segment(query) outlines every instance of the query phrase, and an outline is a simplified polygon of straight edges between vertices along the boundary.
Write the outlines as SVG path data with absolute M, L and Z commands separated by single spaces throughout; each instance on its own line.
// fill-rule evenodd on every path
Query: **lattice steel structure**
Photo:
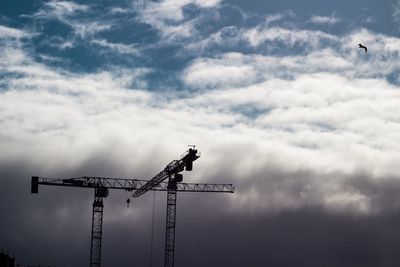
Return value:
M 121 178 L 99 177 L 88 177 L 88 176 L 64 179 L 32 176 L 31 185 L 31 193 L 38 193 L 39 185 L 87 188 L 91 188 L 95 190 L 92 214 L 91 248 L 90 255 L 90 267 L 100 267 L 101 261 L 101 248 L 102 234 L 103 212 L 104 207 L 102 199 L 107 197 L 110 189 L 116 189 L 130 191 L 134 191 L 133 197 L 138 197 L 148 191 L 167 191 L 167 205 L 165 249 L 165 266 L 171 267 L 174 266 L 175 236 L 176 208 L 176 202 L 177 192 L 209 192 L 230 193 L 234 193 L 234 187 L 230 184 L 213 184 L 191 183 L 182 183 L 182 175 L 178 173 L 185 169 L 189 171 L 192 170 L 193 161 L 199 157 L 196 149 L 191 149 L 179 160 L 174 160 L 162 171 L 150 180 L 144 180 Z M 169 182 L 162 182 L 167 179 Z
M 59 186 L 66 187 L 77 187 L 92 188 L 105 187 L 108 189 L 114 189 L 130 191 L 134 191 L 140 188 L 150 181 L 149 180 L 126 178 L 104 177 L 97 177 L 87 176 L 64 179 L 56 178 L 49 178 L 34 176 L 32 176 L 32 190 L 37 191 L 39 185 Z M 176 183 L 178 193 L 179 192 L 218 192 L 222 193 L 235 191 L 232 184 L 222 184 L 192 183 Z M 149 190 L 153 191 L 167 191 L 168 182 L 161 182 Z M 34 193 L 38 192 L 31 192 Z
M 191 147 L 179 160 L 175 160 L 170 163 L 159 173 L 155 176 L 149 181 L 138 189 L 133 195 L 133 197 L 138 197 L 150 190 L 158 186 L 160 183 L 169 178 L 173 175 L 177 174 L 181 172 L 185 169 L 188 171 L 191 171 L 193 166 L 193 162 L 200 157 L 197 150 Z M 180 180 L 177 179 L 176 182 L 182 182 L 182 176 L 180 176 Z
M 164 170 L 159 173 L 133 193 L 133 197 L 138 197 L 150 190 L 157 188 L 162 184 L 164 180 L 168 179 L 167 188 L 167 204 L 166 221 L 165 244 L 165 250 L 164 267 L 174 267 L 175 251 L 175 238 L 176 216 L 177 190 L 179 192 L 179 186 L 183 179 L 181 172 L 184 170 L 191 171 L 193 167 L 193 162 L 201 156 L 194 147 L 188 150 L 179 160 L 174 160 L 164 168 Z M 201 192 L 228 192 L 233 193 L 235 188 L 230 184 L 203 184 Z M 194 185 L 194 189 L 198 186 Z
M 165 266 L 172 267 L 174 266 L 175 240 L 175 236 L 176 214 L 177 188 L 175 182 L 171 182 L 168 187 L 167 196 L 167 204 L 166 221 L 165 244 Z
M 92 220 L 91 240 L 90 261 L 90 267 L 100 267 L 101 261 L 101 243 L 102 235 L 103 213 L 103 209 L 104 207 L 103 202 L 103 198 L 108 196 L 108 189 L 105 187 L 99 187 L 95 189 L 95 193 L 93 205 Z
M 101 244 L 102 234 L 103 212 L 103 202 L 98 200 L 93 203 L 92 225 L 91 238 L 91 245 L 90 266 L 93 267 L 100 267 L 101 259 Z

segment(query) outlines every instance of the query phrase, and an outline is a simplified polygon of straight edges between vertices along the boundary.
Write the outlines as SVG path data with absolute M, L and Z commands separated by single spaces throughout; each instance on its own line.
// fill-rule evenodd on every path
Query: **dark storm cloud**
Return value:
M 248 213 L 244 216 L 238 214 L 214 220 L 199 220 L 183 226 L 178 231 L 178 258 L 177 263 L 183 266 L 266 266 L 270 265 L 277 266 L 392 266 L 399 262 L 399 258 L 396 252 L 396 244 L 400 236 L 396 228 L 400 218 L 397 211 L 379 215 L 359 216 L 353 214 L 329 213 L 317 207 L 291 211 L 287 210 L 275 215 Z M 183 234 L 189 240 L 182 244 Z
M 379 207 L 379 211 L 366 214 L 356 213 L 350 210 L 330 210 L 316 202 L 299 208 L 285 209 L 275 212 L 269 212 L 263 209 L 231 208 L 237 201 L 229 202 L 229 196 L 207 194 L 201 195 L 179 195 L 177 238 L 177 265 L 182 266 L 328 266 L 395 266 L 400 260 L 396 249 L 400 236 L 400 232 L 396 229 L 400 219 L 398 204 L 400 199 L 398 195 L 400 183 L 398 179 L 388 178 L 377 181 L 372 178 L 361 175 L 347 178 L 343 186 L 360 191 L 370 198 L 374 208 Z M 237 184 L 238 188 L 237 195 L 251 185 L 256 185 L 256 191 L 266 195 L 271 194 L 273 190 L 282 191 L 286 185 L 297 178 L 296 185 L 305 184 L 313 174 L 298 173 L 291 177 L 284 173 L 275 173 L 271 179 L 262 182 L 254 180 L 248 184 Z M 301 187 L 293 186 L 292 195 L 300 194 Z
M 294 266 L 392 266 L 400 261 L 396 247 L 400 239 L 400 233 L 397 229 L 400 219 L 398 206 L 400 183 L 397 179 L 376 179 L 362 175 L 346 178 L 342 185 L 361 192 L 371 199 L 375 212 L 364 214 L 346 210 L 331 210 L 317 202 L 295 207 L 272 211 L 262 208 L 250 209 L 237 201 L 235 195 L 247 195 L 247 189 L 265 196 L 289 190 L 288 195 L 301 198 L 305 185 L 311 184 L 316 175 L 310 171 L 291 174 L 277 170 L 244 182 L 233 179 L 238 191 L 233 194 L 193 193 L 178 193 L 176 265 L 183 266 Z M 41 171 L 35 166 L 22 162 L 11 166 L 2 166 L 0 209 L 3 213 L 0 230 L 0 245 L 13 250 L 19 262 L 72 266 L 87 266 L 89 257 L 92 190 L 40 186 L 38 195 L 30 195 L 30 175 Z M 103 266 L 129 266 L 135 263 L 139 266 L 148 266 L 151 226 L 151 205 L 153 196 L 151 192 L 132 203 L 132 207 L 127 210 L 125 202 L 128 193 L 121 191 L 113 191 L 105 201 L 103 244 Z M 154 253 L 155 266 L 162 266 L 165 222 L 165 192 L 157 193 Z M 103 161 L 94 161 L 78 169 L 61 171 L 63 178 L 70 174 L 97 172 Z M 108 173 L 118 172 L 118 164 L 109 163 Z M 190 182 L 190 175 L 186 174 L 186 182 Z M 260 196 L 259 201 L 268 201 Z

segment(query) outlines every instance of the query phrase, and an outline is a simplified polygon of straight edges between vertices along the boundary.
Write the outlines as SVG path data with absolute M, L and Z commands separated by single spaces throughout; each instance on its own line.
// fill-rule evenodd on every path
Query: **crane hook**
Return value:
M 131 202 L 129 198 L 128 198 L 126 202 L 127 202 L 127 206 L 129 209 L 129 206 L 130 202 Z

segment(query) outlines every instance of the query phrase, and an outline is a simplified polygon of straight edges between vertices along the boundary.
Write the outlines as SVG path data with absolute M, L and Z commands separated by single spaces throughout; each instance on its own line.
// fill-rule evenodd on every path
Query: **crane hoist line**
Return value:
M 31 193 L 37 194 L 39 191 L 39 185 L 86 188 L 90 189 L 94 189 L 94 199 L 92 211 L 91 247 L 90 252 L 90 267 L 100 267 L 101 263 L 101 246 L 102 238 L 103 210 L 104 208 L 103 199 L 107 197 L 111 189 L 116 190 L 124 190 L 132 193 L 132 197 L 137 198 L 149 191 L 167 191 L 167 207 L 166 220 L 165 243 L 164 267 L 174 267 L 175 243 L 176 209 L 177 192 L 201 192 L 224 193 L 234 193 L 234 188 L 232 184 L 187 183 L 183 183 L 183 174 L 179 174 L 185 170 L 190 172 L 193 168 L 193 162 L 198 159 L 200 155 L 194 145 L 178 159 L 171 162 L 159 173 L 149 180 L 126 178 L 100 177 L 87 176 L 61 179 L 62 178 L 50 178 L 35 176 L 31 176 Z M 128 206 L 130 201 L 128 198 Z

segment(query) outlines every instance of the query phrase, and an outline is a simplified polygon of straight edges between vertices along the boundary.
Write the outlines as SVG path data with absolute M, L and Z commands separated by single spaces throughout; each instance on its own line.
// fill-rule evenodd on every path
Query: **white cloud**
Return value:
M 201 8 L 213 8 L 219 5 L 222 0 L 165 0 L 158 2 L 152 2 L 146 3 L 145 8 L 143 11 L 143 18 L 146 22 L 149 21 L 152 25 L 151 21 L 161 21 L 165 22 L 169 20 L 178 22 L 184 20 L 183 8 L 189 4 L 193 4 Z
M 185 44 L 185 48 L 193 53 L 202 54 L 207 51 L 210 47 L 216 46 L 227 47 L 236 47 L 241 39 L 240 35 L 240 31 L 237 27 L 233 26 L 228 26 L 221 29 L 216 32 L 211 34 L 207 37 L 200 40 L 196 40 L 186 45 Z
M 290 10 L 287 10 L 279 13 L 266 15 L 265 18 L 265 26 L 268 27 L 271 23 L 281 21 L 284 19 L 292 18 L 296 17 L 296 14 Z
M 99 32 L 106 31 L 112 28 L 113 24 L 109 22 L 99 22 L 98 18 L 83 19 L 78 15 L 84 14 L 90 12 L 90 7 L 86 5 L 82 5 L 69 1 L 50 1 L 45 3 L 41 9 L 30 17 L 37 19 L 53 20 L 57 20 L 69 26 L 73 29 L 75 34 L 82 38 L 90 37 L 94 35 Z
M 69 16 L 74 15 L 77 13 L 81 12 L 85 12 L 89 10 L 89 7 L 85 5 L 76 4 L 76 3 L 69 1 L 56 1 L 52 0 L 54 1 L 49 1 L 44 4 L 43 8 L 33 15 L 34 17 L 45 18 L 57 18 L 62 21 L 63 21 Z
M 272 22 L 278 21 L 282 20 L 285 16 L 281 13 L 277 13 L 279 14 L 267 15 L 265 19 L 267 25 L 268 25 Z
M 101 40 L 94 39 L 96 40 L 92 40 L 91 43 L 104 47 L 121 54 L 135 54 L 135 55 L 139 54 L 139 52 L 137 48 L 134 47 L 136 46 L 118 43 L 111 43 L 104 39 L 99 39 Z
M 293 46 L 297 43 L 306 43 L 311 45 L 314 47 L 318 46 L 322 39 L 323 40 L 334 41 L 338 39 L 330 34 L 320 31 L 300 30 L 294 29 L 290 29 L 279 27 L 265 28 L 255 27 L 244 32 L 244 36 L 252 46 L 257 46 L 267 41 L 279 41 L 283 42 L 289 46 Z
M 341 20 L 341 19 L 334 16 L 329 16 L 331 17 L 326 16 L 323 16 L 313 15 L 310 19 L 309 21 L 312 23 L 317 24 L 324 24 L 331 25 L 339 23 Z
M 106 31 L 111 29 L 112 25 L 110 24 L 97 22 L 95 21 L 93 22 L 78 22 L 70 23 L 70 24 L 74 29 L 76 34 L 82 38 L 89 37 L 87 36 L 92 36 L 100 32 Z
M 58 36 L 57 37 L 53 37 L 49 38 L 44 41 L 43 42 L 44 45 L 57 48 L 61 50 L 65 50 L 70 49 L 75 47 L 77 43 L 75 38 L 64 37 Z
M 335 35 L 319 30 L 299 29 L 291 20 L 297 16 L 291 11 L 287 11 L 279 13 L 265 16 L 265 20 L 255 26 L 251 27 L 226 26 L 206 36 L 201 37 L 199 32 L 197 38 L 193 38 L 183 46 L 191 52 L 197 54 L 207 53 L 207 49 L 214 48 L 221 48 L 236 49 L 241 47 L 246 43 L 255 49 L 255 53 L 260 53 L 260 48 L 270 52 L 276 50 L 282 49 L 287 51 L 300 48 L 310 51 L 331 47 L 336 47 L 341 40 Z M 316 23 L 325 23 L 332 24 L 340 21 L 340 19 L 333 16 L 329 17 L 313 16 L 312 21 Z M 282 21 L 285 19 L 284 24 Z
M 200 51 L 216 47 L 229 47 L 245 40 L 257 51 L 260 47 L 268 51 L 279 48 L 293 55 L 279 56 L 266 56 L 256 53 L 247 55 L 238 53 L 229 53 L 221 54 L 212 58 L 199 58 L 192 62 L 183 75 L 183 80 L 190 85 L 198 84 L 199 87 L 208 87 L 212 84 L 223 84 L 227 87 L 231 86 L 237 82 L 224 81 L 224 75 L 208 79 L 207 68 L 204 64 L 211 68 L 217 68 L 221 65 L 220 74 L 231 67 L 246 66 L 254 69 L 254 74 L 246 74 L 247 79 L 243 79 L 240 84 L 257 81 L 269 77 L 291 78 L 301 73 L 330 72 L 339 73 L 347 77 L 378 77 L 385 78 L 389 76 L 397 77 L 396 73 L 400 70 L 399 58 L 400 48 L 400 42 L 398 38 L 374 33 L 367 30 L 361 29 L 340 37 L 325 33 L 320 31 L 287 29 L 276 27 L 265 29 L 256 27 L 251 29 L 243 30 L 235 28 L 229 28 L 226 34 L 223 29 L 196 44 L 187 45 L 186 48 L 192 51 Z M 368 47 L 369 53 L 365 54 L 358 47 L 358 43 L 362 43 Z M 303 48 L 301 54 L 290 53 L 293 45 L 297 45 L 294 49 Z M 391 82 L 397 82 L 394 77 Z M 254 75 L 259 78 L 253 79 Z M 240 75 L 234 77 L 239 79 Z
M 84 5 L 82 5 L 69 1 L 50 1 L 45 4 L 46 5 L 54 9 L 56 13 L 61 14 L 70 14 L 81 11 L 86 11 L 88 10 L 88 6 Z
M 172 43 L 177 40 L 193 37 L 196 33 L 197 32 L 194 28 L 194 21 L 192 20 L 193 21 L 189 21 L 175 25 L 167 25 L 163 26 L 161 33 L 162 33 L 162 42 L 165 43 Z
M 150 25 L 159 31 L 161 35 L 163 43 L 169 43 L 179 39 L 191 37 L 195 35 L 197 31 L 195 29 L 194 25 L 195 19 L 188 20 L 184 15 L 183 8 L 191 3 L 202 9 L 217 8 L 222 0 L 163 0 L 159 2 L 148 2 L 144 5 L 139 3 L 137 6 L 140 16 L 141 21 Z
M 341 40 L 336 36 L 322 31 L 314 30 L 301 30 L 294 28 L 285 28 L 278 26 L 268 26 L 269 23 L 249 28 L 240 28 L 233 26 L 225 27 L 200 40 L 195 40 L 184 47 L 194 53 L 198 52 L 202 52 L 212 47 L 236 47 L 240 44 L 246 43 L 255 49 L 265 48 L 268 52 L 269 51 L 279 48 L 288 50 L 293 48 L 295 46 L 306 48 L 306 50 L 313 51 L 317 49 L 322 49 L 330 46 L 334 49 Z
M 270 25 L 275 22 L 279 22 L 284 19 L 296 17 L 296 16 L 292 11 L 288 10 L 280 13 L 270 15 L 266 15 L 264 20 L 261 24 L 256 26 L 257 27 L 249 28 L 234 26 L 227 26 L 222 28 L 206 37 L 200 38 L 194 40 L 190 43 L 185 46 L 185 48 L 194 52 L 198 52 L 202 53 L 208 48 L 214 46 L 214 45 L 226 47 L 236 47 L 240 42 L 244 40 L 250 43 L 255 46 L 269 38 L 259 37 L 258 35 L 265 29 L 279 29 Z M 245 14 L 243 10 L 237 10 L 242 13 L 245 20 L 251 17 Z M 260 38 L 257 40 L 255 39 Z
M 182 80 L 188 85 L 200 88 L 205 88 L 218 86 L 220 88 L 238 87 L 275 77 L 286 78 L 292 78 L 305 73 L 328 72 L 340 72 L 344 73 L 351 72 L 354 68 L 353 63 L 337 54 L 333 51 L 329 49 L 322 49 L 324 50 L 314 52 L 301 56 L 286 56 L 282 57 L 264 56 L 255 54 L 247 55 L 239 53 L 227 53 L 215 58 L 203 58 L 195 60 L 185 71 L 182 76 Z
M 62 50 L 72 48 L 74 47 L 74 43 L 71 41 L 67 41 L 63 42 L 63 43 L 59 45 L 59 48 Z
M 131 13 L 131 9 L 127 8 L 115 7 L 116 8 L 111 8 L 110 11 L 112 14 L 124 14 Z
M 8 27 L 1 25 L 0 26 L 0 39 L 5 38 L 15 38 L 17 39 L 30 37 L 32 35 L 27 32 L 19 29 Z
M 230 64 L 228 57 L 235 57 L 235 54 L 229 54 L 221 60 L 213 61 L 203 60 L 199 60 L 189 67 L 185 72 L 183 76 L 184 82 L 189 85 L 199 87 L 232 86 L 234 85 L 239 86 L 254 81 L 256 78 L 256 72 L 251 65 L 239 64 Z M 227 64 L 225 64 L 225 59 L 227 59 Z

